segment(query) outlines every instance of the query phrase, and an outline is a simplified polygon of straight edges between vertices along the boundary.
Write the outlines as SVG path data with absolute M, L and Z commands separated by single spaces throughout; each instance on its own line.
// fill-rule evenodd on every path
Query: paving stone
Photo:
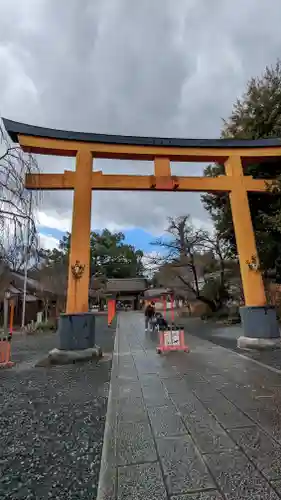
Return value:
M 232 429 L 240 427 L 248 427 L 254 424 L 244 413 L 236 408 L 230 401 L 216 402 L 215 400 L 210 403 L 208 403 L 208 407 L 212 412 L 220 423 L 227 429 Z
M 118 401 L 118 422 L 135 422 L 148 421 L 148 417 L 146 409 L 144 402 L 142 398 L 135 398 L 134 400 L 130 399 L 126 400 L 126 405 L 123 399 Z
M 134 465 L 118 468 L 118 487 L 117 500 L 167 500 L 167 496 L 160 468 L 158 463 L 149 464 Z
M 276 491 L 280 497 L 281 499 L 281 479 L 279 480 L 275 480 L 271 481 L 271 485 Z
M 201 383 L 207 386 L 208 384 L 208 382 L 201 373 L 199 373 L 194 370 L 195 371 L 188 372 L 190 373 L 184 375 L 183 377 L 187 384 L 194 384 L 194 385 L 198 384 L 200 385 Z M 198 370 L 198 364 L 196 367 L 196 370 Z
M 154 376 L 154 380 L 151 380 L 149 384 L 148 383 L 146 378 L 145 385 L 142 385 L 142 386 L 143 392 L 144 393 L 146 394 L 154 392 L 155 394 L 159 393 L 162 394 L 164 390 L 165 395 L 166 394 L 165 389 L 160 379 Z M 140 381 L 141 385 L 142 383 L 142 382 L 141 378 Z
M 247 410 L 247 415 L 253 419 L 253 421 L 257 423 L 276 440 L 281 444 L 281 414 L 277 411 L 275 407 L 271 409 Z
M 120 350 L 118 351 L 117 352 L 118 355 L 119 369 L 126 368 L 134 368 L 134 359 L 130 350 L 127 352 L 120 352 Z
M 233 440 L 229 437 L 225 431 L 213 416 L 209 414 L 207 410 L 203 407 L 198 400 L 197 405 L 195 401 L 192 410 L 189 405 L 179 407 L 183 419 L 189 431 L 202 453 L 212 453 L 224 450 L 234 449 L 236 445 Z
M 142 348 L 139 350 L 134 352 L 134 353 L 132 356 L 134 364 L 135 365 L 141 364 L 148 363 L 147 357 L 146 354 L 146 350 L 145 352 Z
M 202 490 L 208 488 L 215 488 L 214 483 L 203 461 L 190 436 L 185 435 L 178 437 L 161 438 L 157 439 L 157 445 L 158 451 L 164 472 L 164 476 L 167 486 L 169 494 L 181 494 L 198 490 Z
M 206 406 L 213 414 L 222 425 L 227 429 L 234 428 L 251 426 L 253 423 L 247 416 L 223 396 L 218 393 L 218 394 L 213 395 L 212 399 L 203 398 Z M 195 392 L 198 397 L 202 401 L 201 397 L 196 388 Z
M 139 379 L 140 383 L 142 387 L 146 386 L 150 386 L 152 384 L 156 384 L 158 381 L 159 383 L 161 388 L 163 388 L 162 383 L 160 379 L 157 374 L 140 374 Z
M 163 387 L 159 390 L 155 391 L 153 386 L 149 385 L 151 386 L 146 386 L 142 388 L 143 392 L 143 396 L 145 403 L 147 407 L 166 406 L 168 406 L 172 404 L 171 400 L 166 392 Z
M 163 382 L 169 394 L 181 394 L 184 399 L 185 395 L 189 392 L 189 389 L 184 379 L 174 379 L 170 378 L 172 379 L 165 379 Z
M 218 454 L 206 455 L 205 458 L 213 476 L 218 484 L 219 488 L 228 500 L 236 500 L 240 499 L 255 500 L 277 500 L 279 498 L 270 485 L 260 473 L 246 457 L 241 451 L 225 452 Z
M 214 387 L 213 388 L 209 382 L 205 381 L 206 382 L 187 382 L 188 386 L 196 395 L 204 404 L 206 404 L 210 402 L 215 398 L 220 398 L 223 402 L 223 399 L 225 399 L 222 394 L 220 394 Z
M 118 399 L 122 399 L 123 398 L 127 399 L 132 397 L 133 399 L 136 398 L 142 397 L 142 391 L 139 382 L 125 381 L 118 380 Z
M 156 437 L 163 436 L 171 436 L 183 434 L 187 434 L 187 430 L 179 414 L 174 407 L 168 406 L 161 406 L 163 407 L 148 408 L 149 417 L 151 422 L 153 432 Z
M 123 465 L 156 461 L 157 457 L 154 443 L 151 432 L 150 427 L 148 422 L 120 422 L 118 426 L 117 443 L 117 461 L 118 465 Z
M 243 411 L 247 413 L 247 410 L 258 410 L 263 407 L 267 407 L 267 405 L 272 405 L 272 399 L 258 397 L 264 394 L 264 392 L 255 390 L 251 387 L 246 387 L 235 385 L 233 386 L 228 386 L 221 389 L 222 394 L 230 401 Z
M 190 412 L 197 411 L 201 408 L 203 412 L 205 411 L 205 407 L 190 389 L 188 389 L 184 394 L 182 393 L 177 393 L 171 394 L 171 398 L 178 408 L 185 407 L 185 412 L 189 411 Z
M 129 380 L 134 382 L 138 382 L 138 375 L 136 369 L 133 367 L 121 367 L 123 368 L 119 368 L 119 372 L 118 377 L 120 380 Z
M 269 479 L 277 479 L 281 478 L 281 446 L 274 441 L 266 434 L 257 427 L 252 427 L 236 430 L 232 430 L 231 435 L 236 442 L 251 459 L 262 473 Z
M 204 374 L 204 377 L 206 377 L 211 386 L 218 390 L 229 387 L 229 386 L 231 383 L 226 377 L 220 374 L 206 374 L 208 373 Z
M 143 374 L 156 373 L 157 375 L 158 370 L 158 366 L 149 361 L 146 360 L 145 357 L 144 358 L 139 360 L 140 361 L 135 361 L 136 368 L 139 373 L 139 374 Z
M 154 365 L 152 366 L 157 366 L 160 368 L 161 368 L 166 365 L 167 357 L 166 359 L 160 356 L 156 353 L 156 344 L 153 348 L 153 350 L 151 350 L 152 345 L 147 345 L 149 346 L 145 347 L 146 356 L 146 360 L 151 363 Z
M 162 365 L 158 370 L 158 374 L 160 378 L 164 380 L 167 379 L 178 379 L 178 380 L 182 379 L 183 375 L 181 374 L 177 368 L 170 365 Z
M 132 343 L 130 341 L 130 348 L 132 356 L 133 356 L 134 360 L 137 358 L 137 359 L 141 356 L 145 356 L 146 354 L 146 353 L 141 345 L 142 344 Z
M 170 500 L 224 500 L 220 493 L 215 491 L 207 491 L 209 492 L 194 493 L 183 495 L 172 496 Z

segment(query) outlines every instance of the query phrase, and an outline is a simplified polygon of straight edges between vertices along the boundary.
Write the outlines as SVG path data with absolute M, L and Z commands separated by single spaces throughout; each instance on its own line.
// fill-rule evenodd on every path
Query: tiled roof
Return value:
M 145 290 L 144 294 L 144 298 L 149 298 L 158 297 L 162 295 L 166 295 L 171 293 L 170 289 L 169 288 L 165 288 L 159 287 L 157 288 L 152 288 Z
M 147 287 L 147 280 L 144 278 L 130 278 L 128 279 L 108 279 L 107 283 L 106 284 L 106 292 L 144 292 Z
M 144 278 L 133 278 L 119 279 L 108 279 L 103 289 L 105 293 L 126 292 L 137 292 L 139 293 L 144 291 L 147 287 L 147 280 Z M 95 289 L 94 283 L 96 278 L 93 276 L 91 279 L 91 287 L 90 285 L 91 291 Z
M 26 287 L 27 285 L 27 290 L 38 291 L 42 292 L 43 291 L 51 294 L 55 294 L 52 290 L 47 287 L 43 286 L 42 285 L 38 280 L 28 277 L 27 276 Z M 19 288 L 23 289 L 24 285 L 24 275 L 20 273 L 12 271 L 10 274 L 10 276 L 15 283 L 15 286 Z

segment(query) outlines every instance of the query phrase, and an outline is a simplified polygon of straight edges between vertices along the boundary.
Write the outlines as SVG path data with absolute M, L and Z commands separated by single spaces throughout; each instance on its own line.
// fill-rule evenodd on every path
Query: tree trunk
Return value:
M 8 334 L 8 330 L 9 312 L 9 301 L 5 296 L 4 299 L 4 333 L 6 335 Z
M 192 314 L 190 302 L 188 300 L 187 305 L 188 311 L 189 313 L 190 318 Z
M 199 295 L 195 298 L 200 301 L 207 305 L 210 308 L 211 312 L 216 312 L 219 308 L 215 301 L 210 300 L 203 296 Z
M 47 323 L 48 321 L 48 304 L 49 304 L 48 300 L 47 300 L 44 305 L 44 322 Z

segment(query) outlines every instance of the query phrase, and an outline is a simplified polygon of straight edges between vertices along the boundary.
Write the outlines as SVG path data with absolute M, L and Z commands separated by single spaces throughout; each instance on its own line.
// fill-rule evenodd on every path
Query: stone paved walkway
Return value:
M 243 330 L 241 325 L 236 325 L 228 326 L 210 321 L 206 322 L 203 321 L 198 318 L 180 318 L 180 322 L 184 325 L 189 333 L 203 339 L 211 341 L 215 344 L 235 351 L 241 353 L 241 351 L 237 346 L 237 341 L 240 336 L 243 335 Z M 248 357 L 256 360 L 277 370 L 281 370 L 281 349 L 275 350 L 244 350 L 243 354 Z
M 186 339 L 191 349 L 190 354 L 172 353 L 162 356 L 155 353 L 157 339 L 144 332 L 142 315 L 138 313 L 124 313 L 119 316 L 114 355 L 109 401 L 99 485 L 98 500 L 156 500 L 160 499 L 183 500 L 255 499 L 276 500 L 281 497 L 281 375 L 258 365 L 234 352 L 187 334 Z

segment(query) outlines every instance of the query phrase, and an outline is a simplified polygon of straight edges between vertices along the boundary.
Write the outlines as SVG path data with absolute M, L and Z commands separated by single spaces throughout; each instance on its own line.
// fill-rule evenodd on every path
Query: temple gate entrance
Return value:
M 62 316 L 62 321 L 76 316 L 76 328 L 79 328 L 78 315 L 84 326 L 88 313 L 88 304 L 90 245 L 91 203 L 92 190 L 108 190 L 196 192 L 217 192 L 221 191 L 229 193 L 246 307 L 240 308 L 245 337 L 250 342 L 255 339 L 276 339 L 280 337 L 275 310 L 266 305 L 266 299 L 262 276 L 259 266 L 255 239 L 248 200 L 248 192 L 266 192 L 272 180 L 254 179 L 250 176 L 245 176 L 243 170 L 243 161 L 251 162 L 267 158 L 281 157 L 281 139 L 245 140 L 219 139 L 168 139 L 84 133 L 57 130 L 28 125 L 3 119 L 5 127 L 11 139 L 19 144 L 25 152 L 49 155 L 76 157 L 76 170 L 55 174 L 30 174 L 26 176 L 26 188 L 36 190 L 74 190 L 71 245 L 69 263 L 66 314 Z M 95 158 L 134 160 L 149 160 L 154 162 L 154 175 L 109 175 L 93 170 L 93 162 Z M 171 176 L 170 161 L 185 162 L 217 162 L 225 165 L 225 175 L 214 178 L 203 177 Z

